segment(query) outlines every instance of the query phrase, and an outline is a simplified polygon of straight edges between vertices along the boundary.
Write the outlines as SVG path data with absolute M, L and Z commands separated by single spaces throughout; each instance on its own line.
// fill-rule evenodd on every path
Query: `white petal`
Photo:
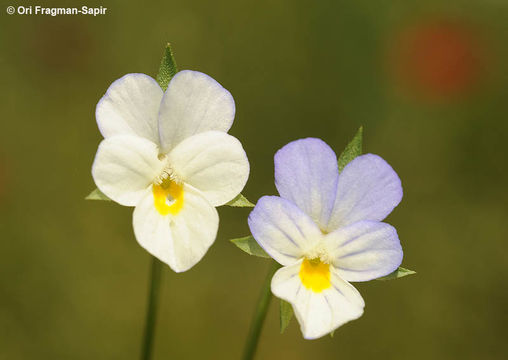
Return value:
M 223 132 L 215 131 L 207 131 L 187 138 L 174 148 L 168 156 L 168 161 L 176 172 L 184 181 L 201 191 L 213 206 L 223 205 L 231 200 L 241 192 L 247 181 L 249 173 L 249 163 L 241 144 L 236 138 Z
M 324 241 L 339 275 L 344 279 L 348 281 L 369 281 L 389 274 L 398 268 L 402 261 L 403 255 L 402 249 L 395 228 L 388 224 L 375 221 L 360 221 L 345 227 L 326 235 Z
M 249 216 L 248 221 L 249 227 L 253 236 L 258 243 L 269 255 L 282 265 L 288 265 L 292 264 L 307 253 L 314 248 L 323 237 L 321 231 L 311 218 L 293 203 L 283 198 L 274 196 L 263 196 L 257 203 L 254 209 Z
M 233 96 L 216 81 L 207 75 L 196 71 L 185 70 L 177 73 L 170 82 L 162 100 L 159 116 L 159 124 L 160 136 L 163 152 L 167 153 L 185 138 L 198 133 L 213 130 L 227 132 L 233 123 L 235 111 Z
M 301 261 L 299 262 L 293 265 L 281 268 L 277 271 L 272 280 L 271 289 L 274 295 L 287 301 L 292 304 L 297 319 L 300 325 L 304 338 L 309 339 L 315 339 L 326 335 L 347 322 L 358 318 L 363 314 L 364 302 L 358 291 L 350 284 L 339 277 L 331 266 L 331 287 L 320 292 L 315 292 L 306 288 L 302 283 L 299 276 Z
M 108 138 L 102 141 L 99 146 L 92 168 L 92 175 L 96 184 L 101 191 L 114 201 L 126 206 L 135 206 L 141 199 L 145 191 L 150 185 L 162 170 L 164 165 L 158 158 L 158 149 L 157 145 L 146 139 L 134 136 L 126 135 L 120 135 Z
M 188 270 L 201 260 L 215 240 L 218 228 L 219 218 L 216 210 L 196 189 L 184 184 L 184 205 L 177 215 L 161 215 L 155 208 L 152 190 L 147 191 L 141 202 L 136 206 L 133 216 L 133 225 L 137 241 L 151 254 L 167 264 L 176 272 L 182 272 Z
M 403 194 L 400 179 L 396 173 L 387 162 L 377 155 L 367 154 L 356 158 L 347 165 L 340 174 L 337 186 L 337 193 L 333 210 L 327 229 L 330 232 L 339 228 L 358 221 L 365 220 L 372 220 L 381 221 L 400 203 Z
M 116 135 L 134 135 L 146 138 L 159 145 L 158 124 L 158 114 L 163 93 L 163 91 L 154 79 L 144 74 L 127 74 L 111 84 L 106 93 L 99 101 L 96 108 L 96 118 L 100 131 L 105 138 Z

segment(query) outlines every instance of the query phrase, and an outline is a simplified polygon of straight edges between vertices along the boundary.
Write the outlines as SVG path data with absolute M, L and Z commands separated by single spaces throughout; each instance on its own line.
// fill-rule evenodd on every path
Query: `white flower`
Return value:
M 378 156 L 370 154 L 359 156 L 348 164 L 339 175 L 336 155 L 332 149 L 320 139 L 309 138 L 291 142 L 275 154 L 275 182 L 280 196 L 266 196 L 261 198 L 249 217 L 249 227 L 255 239 L 271 257 L 283 266 L 273 277 L 271 287 L 273 294 L 291 303 L 305 339 L 315 339 L 329 333 L 341 325 L 362 315 L 365 304 L 360 294 L 348 281 L 368 281 L 391 273 L 401 264 L 403 252 L 396 232 L 392 226 L 381 222 L 402 199 L 402 190 L 400 179 L 390 166 Z
M 215 207 L 225 204 L 241 192 L 248 178 L 249 168 L 247 157 L 239 141 L 226 133 L 233 123 L 235 111 L 234 101 L 230 93 L 208 75 L 194 71 L 181 71 L 174 76 L 164 93 L 155 80 L 145 74 L 129 74 L 114 82 L 97 105 L 96 116 L 99 128 L 105 139 L 100 143 L 92 168 L 92 174 L 98 188 L 111 199 L 124 206 L 134 206 L 133 225 L 136 238 L 142 247 L 178 272 L 186 271 L 202 258 L 216 238 L 219 220 Z

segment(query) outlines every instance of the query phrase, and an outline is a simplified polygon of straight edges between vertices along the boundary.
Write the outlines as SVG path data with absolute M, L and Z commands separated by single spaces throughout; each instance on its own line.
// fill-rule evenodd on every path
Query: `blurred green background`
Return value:
M 283 336 L 278 331 L 278 304 L 273 301 L 260 343 L 258 359 L 504 359 L 506 355 L 507 324 L 508 176 L 506 137 L 508 132 L 507 21 L 508 2 L 499 0 L 421 1 L 256 0 L 174 1 L 161 2 L 88 0 L 74 5 L 107 6 L 106 16 L 37 16 L 7 15 L 6 6 L 30 5 L 28 1 L 2 0 L 0 22 L 1 116 L 0 141 L 0 359 L 137 359 L 140 351 L 151 257 L 135 242 L 131 224 L 131 210 L 111 203 L 84 201 L 84 197 L 95 187 L 89 171 L 101 137 L 94 119 L 95 104 L 114 80 L 131 71 L 156 75 L 165 43 L 171 41 L 180 69 L 196 69 L 212 76 L 233 93 L 238 110 L 231 133 L 242 141 L 251 162 L 251 177 L 243 193 L 251 200 L 276 192 L 273 182 L 273 153 L 287 142 L 307 136 L 321 137 L 339 153 L 361 124 L 364 128 L 364 151 L 382 155 L 401 176 L 405 193 L 403 201 L 386 220 L 397 228 L 405 253 L 403 265 L 417 271 L 418 275 L 390 282 L 357 283 L 366 303 L 365 316 L 338 329 L 334 338 L 304 341 L 295 320 Z M 203 260 L 188 272 L 177 275 L 165 267 L 154 359 L 239 359 L 251 316 L 268 265 L 267 260 L 247 256 L 227 241 L 248 234 L 247 209 L 220 208 L 221 226 L 217 240 Z M 70 2 L 44 0 L 38 6 L 75 6 Z

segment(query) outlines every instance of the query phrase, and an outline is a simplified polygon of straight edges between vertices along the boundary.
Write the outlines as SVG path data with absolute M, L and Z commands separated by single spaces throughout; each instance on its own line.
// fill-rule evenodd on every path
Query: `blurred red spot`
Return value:
M 479 52 L 470 29 L 462 24 L 434 20 L 430 22 L 420 24 L 407 29 L 402 33 L 395 49 L 395 58 L 392 63 L 395 67 L 396 72 L 405 85 L 417 90 L 422 96 L 434 98 L 445 98 L 463 93 L 471 89 L 477 78 L 479 69 L 478 62 Z

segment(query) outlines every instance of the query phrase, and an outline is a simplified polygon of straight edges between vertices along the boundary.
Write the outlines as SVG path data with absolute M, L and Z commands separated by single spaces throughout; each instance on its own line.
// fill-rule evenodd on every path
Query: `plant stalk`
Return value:
M 272 296 L 270 286 L 271 288 L 271 280 L 275 272 L 280 266 L 278 263 L 272 260 L 258 299 L 257 305 L 253 316 L 248 336 L 245 344 L 243 356 L 243 360 L 250 360 L 254 359 L 259 339 L 269 306 Z
M 150 279 L 150 286 L 148 296 L 148 305 L 146 315 L 144 337 L 142 348 L 141 359 L 144 360 L 151 360 L 153 346 L 158 305 L 162 270 L 162 263 L 156 258 L 152 256 L 152 261 Z

